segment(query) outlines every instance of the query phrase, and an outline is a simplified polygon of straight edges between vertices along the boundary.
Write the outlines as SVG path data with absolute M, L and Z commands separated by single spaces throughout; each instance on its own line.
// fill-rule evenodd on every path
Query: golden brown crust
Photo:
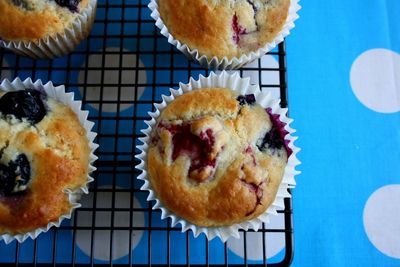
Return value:
M 234 57 L 239 57 L 243 54 L 247 54 L 260 48 L 271 42 L 280 31 L 285 23 L 287 17 L 290 4 L 290 0 L 254 0 L 251 5 L 247 0 L 159 0 L 159 9 L 161 18 L 173 37 L 192 49 L 197 49 L 201 55 L 205 55 L 210 58 L 214 56 L 220 59 L 224 57 L 230 59 Z M 233 25 L 234 16 L 236 16 L 238 24 L 242 31 L 238 39 L 234 37 L 235 33 Z
M 11 124 L 0 118 L 0 148 L 7 146 L 21 153 L 25 154 L 30 162 L 31 170 L 31 178 L 26 192 L 16 196 L 0 196 L 0 233 L 24 233 L 45 226 L 50 222 L 57 221 L 60 216 L 68 213 L 71 208 L 68 196 L 63 190 L 68 189 L 76 190 L 85 185 L 87 180 L 90 150 L 85 130 L 80 123 L 75 113 L 69 108 L 48 98 L 51 110 L 43 120 L 34 127 L 30 127 L 29 123 Z
M 169 105 L 170 107 L 164 110 L 160 116 L 160 119 L 177 120 L 188 120 L 195 117 L 199 117 L 205 114 L 212 115 L 227 116 L 231 116 L 236 115 L 239 110 L 239 107 L 236 100 L 232 98 L 232 94 L 230 90 L 219 90 L 217 93 L 213 90 L 202 90 L 202 94 L 196 94 L 196 98 L 185 97 L 181 97 L 177 98 L 174 102 Z
M 261 46 L 265 45 L 267 43 L 272 41 L 275 36 L 279 33 L 285 22 L 287 17 L 290 4 L 290 0 L 281 1 L 281 6 L 277 7 L 266 10 L 265 12 L 260 14 L 260 19 L 263 20 L 268 19 L 270 23 L 260 24 L 261 28 L 260 32 L 265 34 L 259 34 Z
M 64 31 L 67 26 L 68 28 L 77 16 L 79 13 L 72 13 L 66 8 L 59 7 L 54 3 L 47 3 L 44 9 L 40 10 L 26 10 L 13 4 L 12 0 L 2 0 L 0 3 L 0 37 L 5 40 L 10 41 L 37 41 L 46 37 L 55 35 Z M 88 6 L 89 0 L 82 0 L 79 5 L 80 10 L 84 9 Z
M 257 141 L 261 138 L 270 130 L 272 125 L 268 113 L 261 107 L 257 105 L 250 105 L 240 106 L 236 99 L 237 95 L 229 89 L 215 88 L 206 88 L 187 93 L 179 97 L 168 105 L 160 114 L 157 126 L 153 129 L 152 138 L 147 154 L 147 167 L 151 185 L 164 206 L 179 216 L 199 226 L 221 226 L 230 225 L 252 219 L 264 212 L 271 204 L 275 198 L 277 190 L 282 178 L 287 159 L 287 155 L 284 149 L 277 152 L 260 151 L 257 147 Z M 216 157 L 216 167 L 214 171 L 206 170 L 207 179 L 200 179 L 191 176 L 190 166 L 191 162 L 190 156 L 181 154 L 174 160 L 174 134 L 189 123 L 191 135 L 201 136 L 211 128 L 213 150 L 209 152 L 209 157 Z

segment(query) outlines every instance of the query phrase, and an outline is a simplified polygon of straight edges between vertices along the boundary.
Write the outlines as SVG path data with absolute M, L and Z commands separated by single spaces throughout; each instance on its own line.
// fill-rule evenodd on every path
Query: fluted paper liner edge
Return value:
M 302 8 L 299 4 L 299 0 L 290 0 L 289 12 L 284 25 L 279 33 L 275 37 L 273 40 L 257 50 L 243 55 L 239 57 L 233 57 L 231 60 L 226 57 L 220 59 L 216 57 L 209 58 L 205 55 L 200 54 L 198 50 L 189 48 L 187 45 L 174 38 L 172 34 L 170 34 L 167 27 L 161 18 L 158 9 L 158 4 L 159 0 L 151 0 L 148 6 L 151 11 L 151 16 L 155 21 L 156 26 L 161 30 L 161 34 L 167 38 L 169 43 L 176 47 L 180 51 L 189 59 L 199 63 L 203 68 L 226 70 L 237 69 L 261 57 L 273 49 L 284 40 L 284 38 L 290 34 L 290 30 L 294 28 L 295 26 L 294 22 L 299 18 L 298 11 Z

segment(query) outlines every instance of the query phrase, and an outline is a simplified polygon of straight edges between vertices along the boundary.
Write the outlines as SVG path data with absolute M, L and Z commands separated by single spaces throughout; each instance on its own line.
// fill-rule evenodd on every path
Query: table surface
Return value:
M 302 2 L 301 16 L 294 31 L 287 39 L 289 69 L 290 111 L 295 120 L 294 126 L 298 131 L 302 174 L 297 177 L 298 185 L 294 192 L 294 204 L 295 254 L 293 266 L 400 266 L 400 84 L 400 25 L 398 21 L 400 10 L 400 1 L 395 0 L 355 1 L 310 0 Z
M 301 175 L 296 177 L 297 185 L 293 191 L 294 225 L 294 266 L 400 266 L 400 31 L 400 0 L 351 1 L 308 0 L 301 2 L 300 19 L 286 40 L 288 68 L 290 114 L 299 139 L 296 144 L 303 149 L 299 154 Z M 106 43 L 100 44 L 101 39 L 91 38 L 92 54 L 85 63 L 81 55 L 69 58 L 68 64 L 76 67 L 65 73 L 62 60 L 55 60 L 52 64 L 54 70 L 49 74 L 46 63 L 40 62 L 32 65 L 30 60 L 21 59 L 18 64 L 21 69 L 19 76 L 30 76 L 32 67 L 37 78 L 49 79 L 61 83 L 68 81 L 76 95 L 83 94 L 88 101 L 87 107 L 93 116 L 103 115 L 112 118 L 119 106 L 118 121 L 124 126 L 120 128 L 111 120 L 97 126 L 102 132 L 104 160 L 131 160 L 133 144 L 129 140 L 131 130 L 144 126 L 143 121 L 135 125 L 126 117 L 145 118 L 152 101 L 168 91 L 168 87 L 205 72 L 190 64 L 193 69 L 185 70 L 185 60 L 176 50 L 173 56 L 178 70 L 172 74 L 168 70 L 170 46 L 161 38 L 157 44 L 168 51 L 155 59 L 144 53 L 137 61 L 135 53 L 129 53 L 129 48 L 136 42 L 127 38 L 124 44 L 126 62 L 138 62 L 136 66 L 127 64 L 125 68 L 142 68 L 131 77 L 128 71 L 120 76 L 128 89 L 130 84 L 141 84 L 134 97 L 124 90 L 120 91 L 120 97 L 126 101 L 116 106 L 112 86 L 104 89 L 105 95 L 96 95 L 95 85 L 102 79 L 110 84 L 118 77 L 119 55 L 119 41 L 110 37 Z M 64 223 L 65 231 L 59 231 L 57 236 L 50 233 L 42 235 L 39 242 L 25 242 L 18 250 L 19 262 L 31 262 L 34 254 L 36 262 L 52 262 L 47 250 L 48 244 L 57 241 L 56 257 L 59 263 L 69 263 L 72 255 L 77 263 L 90 263 L 88 255 L 92 254 L 95 263 L 147 263 L 150 256 L 153 263 L 166 263 L 165 258 L 172 263 L 184 264 L 190 255 L 192 264 L 204 264 L 204 257 L 195 251 L 210 251 L 209 263 L 221 264 L 225 263 L 224 254 L 229 256 L 229 263 L 242 263 L 245 256 L 249 264 L 263 264 L 265 256 L 269 262 L 280 262 L 285 254 L 284 234 L 269 233 L 266 253 L 260 246 L 260 235 L 250 233 L 246 236 L 248 248 L 244 256 L 243 242 L 230 241 L 226 247 L 218 240 L 206 243 L 204 236 L 197 238 L 174 231 L 168 232 L 170 253 L 166 255 L 164 246 L 167 236 L 154 234 L 152 255 L 148 256 L 149 237 L 139 230 L 134 231 L 130 240 L 123 231 L 115 233 L 112 256 L 109 243 L 110 232 L 97 230 L 94 248 L 90 244 L 91 230 L 81 230 L 72 241 L 68 221 Z M 131 200 L 130 191 L 122 188 L 139 187 L 128 184 L 132 179 L 131 168 L 118 170 L 118 177 L 110 177 L 107 167 L 97 181 L 100 190 L 95 197 L 97 204 L 93 202 L 93 195 L 84 199 L 84 207 L 95 205 L 106 212 L 97 212 L 96 225 L 100 229 L 111 218 L 107 211 L 112 203 L 120 212 L 115 215 L 118 221 L 129 220 L 128 202 L 137 210 L 133 223 L 136 230 L 148 223 L 145 196 L 135 189 L 135 200 Z M 121 19 L 122 13 L 118 6 L 123 2 L 132 6 L 125 10 L 125 14 L 137 8 L 138 0 L 110 1 L 117 8 L 99 9 L 98 18 Z M 240 73 L 255 83 L 279 84 L 278 72 L 253 72 L 249 69 Z M 16 246 L 0 244 L 0 262 L 14 262 Z M 279 69 L 278 54 L 264 56 L 257 67 Z M 15 57 L 5 56 L 1 64 L 11 68 L 0 73 L 3 79 L 16 77 L 11 70 L 15 65 Z M 72 222 L 80 226 L 91 225 L 93 218 L 89 208 Z M 271 228 L 284 228 L 284 216 L 272 220 Z M 93 35 L 121 29 L 111 23 L 108 30 L 95 28 Z M 147 68 L 155 62 L 158 67 L 157 77 L 150 77 Z M 169 82 L 151 91 L 145 89 L 146 83 L 163 84 L 163 78 Z M 112 129 L 117 129 L 121 137 L 118 143 L 104 141 L 116 134 Z M 167 226 L 158 216 L 151 216 L 154 225 Z M 102 54 L 95 51 L 105 47 L 111 58 L 102 58 Z M 133 111 L 130 104 L 140 98 L 142 102 L 137 110 Z M 265 87 L 279 98 L 279 86 Z M 94 85 L 82 90 L 77 86 L 85 80 Z M 82 66 L 92 66 L 92 73 L 79 71 Z M 96 68 L 104 68 L 104 63 L 108 69 L 107 74 L 100 74 Z M 110 185 L 121 189 L 117 194 L 111 194 Z M 127 27 L 137 23 L 137 13 Z M 191 245 L 191 252 L 183 251 L 189 241 Z M 149 12 L 143 10 L 143 16 L 149 20 Z M 111 151 L 121 151 L 117 158 Z M 106 100 L 100 105 L 99 98 Z M 132 252 L 128 261 L 129 248 Z M 103 6 L 106 0 L 100 0 Z M 146 47 L 138 48 L 145 51 Z

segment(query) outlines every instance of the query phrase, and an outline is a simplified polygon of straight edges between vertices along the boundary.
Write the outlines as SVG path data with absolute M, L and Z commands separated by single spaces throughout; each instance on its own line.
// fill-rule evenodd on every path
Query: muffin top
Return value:
M 0 3 L 0 38 L 7 41 L 36 41 L 43 38 L 61 33 L 67 28 L 88 5 L 89 0 L 2 0 Z
M 192 91 L 176 98 L 162 111 L 152 132 L 147 157 L 147 166 L 150 182 L 158 198 L 168 209 L 184 219 L 199 226 L 226 226 L 253 219 L 266 211 L 275 198 L 280 183 L 282 179 L 288 156 L 292 152 L 286 146 L 284 124 L 278 121 L 276 115 L 271 115 L 255 102 L 254 95 L 240 96 L 230 89 L 216 88 L 207 88 Z
M 224 57 L 231 59 L 257 50 L 273 40 L 281 30 L 287 19 L 290 0 L 159 0 L 159 10 L 161 18 L 172 36 L 191 49 L 197 49 L 201 55 L 205 55 L 209 58 L 214 57 L 221 59 Z
M 86 184 L 88 172 L 90 151 L 89 143 L 86 137 L 86 131 L 82 126 L 74 112 L 68 107 L 46 96 L 44 92 L 31 89 L 7 93 L 0 91 L 0 234 L 7 233 L 15 234 L 28 232 L 45 226 L 50 222 L 57 221 L 60 216 L 68 213 L 72 206 L 65 189 L 77 190 Z

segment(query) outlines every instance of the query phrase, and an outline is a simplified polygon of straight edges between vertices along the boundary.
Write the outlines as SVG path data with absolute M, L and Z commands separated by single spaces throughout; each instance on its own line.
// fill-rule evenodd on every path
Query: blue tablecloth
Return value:
M 394 0 L 365 1 L 361 0 L 347 1 L 328 0 L 324 1 L 310 0 L 301 2 L 303 7 L 295 29 L 288 39 L 290 110 L 300 137 L 298 144 L 303 149 L 300 156 L 302 174 L 297 177 L 298 185 L 294 192 L 295 266 L 400 266 L 400 53 L 400 1 Z

